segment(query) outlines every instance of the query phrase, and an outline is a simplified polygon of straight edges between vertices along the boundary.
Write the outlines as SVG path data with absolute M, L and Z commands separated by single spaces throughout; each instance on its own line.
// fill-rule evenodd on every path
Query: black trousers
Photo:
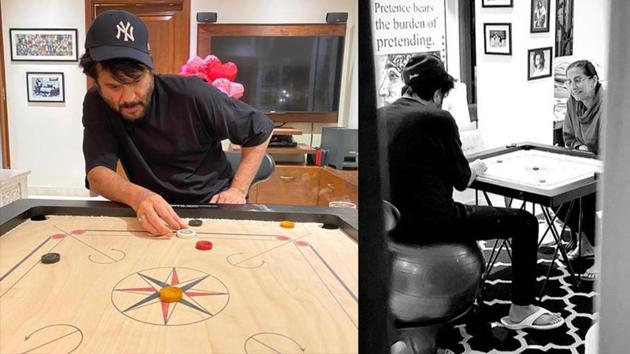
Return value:
M 512 252 L 512 302 L 517 305 L 530 305 L 535 301 L 536 287 L 537 244 L 538 240 L 538 221 L 532 214 L 524 210 L 498 207 L 466 205 L 455 203 L 456 207 L 454 212 L 448 220 L 433 219 L 427 222 L 429 230 L 422 239 L 431 242 L 448 240 L 459 241 L 464 241 L 498 239 L 506 239 L 511 238 Z
M 596 193 L 592 193 L 582 198 L 582 232 L 584 232 L 591 245 L 595 245 L 596 196 Z M 578 237 L 580 236 L 576 234 L 579 228 L 579 210 L 580 204 L 579 200 L 575 200 L 570 215 L 568 212 L 568 203 L 566 203 L 560 207 L 554 208 L 554 212 L 556 213 L 557 217 L 570 227 L 572 232 Z

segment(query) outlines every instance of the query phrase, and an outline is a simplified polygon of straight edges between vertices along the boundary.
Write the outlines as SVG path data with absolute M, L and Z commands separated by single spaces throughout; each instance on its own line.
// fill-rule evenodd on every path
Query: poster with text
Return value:
M 415 53 L 424 52 L 433 52 L 439 55 L 446 65 L 446 41 L 445 0 L 372 0 L 371 4 L 377 90 L 379 107 L 394 101 L 401 95 L 401 90 L 403 86 L 401 72 L 410 56 Z

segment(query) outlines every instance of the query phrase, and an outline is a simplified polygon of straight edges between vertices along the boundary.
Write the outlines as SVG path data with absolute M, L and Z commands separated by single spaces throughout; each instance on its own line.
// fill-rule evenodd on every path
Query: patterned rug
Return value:
M 565 324 L 557 329 L 547 331 L 511 330 L 500 325 L 500 318 L 507 315 L 510 305 L 511 283 L 512 276 L 509 253 L 503 250 L 494 265 L 482 291 L 482 302 L 469 315 L 442 331 L 438 339 L 438 346 L 458 353 L 584 353 L 586 333 L 598 316 L 593 313 L 593 305 L 597 295 L 593 290 L 593 282 L 582 282 L 577 287 L 573 284 L 567 267 L 560 260 L 555 261 L 540 304 L 551 311 L 560 313 L 565 320 Z M 549 247 L 540 247 L 537 274 L 538 290 L 540 290 L 552 258 Z M 579 259 L 572 263 L 575 271 L 581 273 L 593 264 L 593 259 Z M 490 256 L 495 240 L 481 242 L 486 261 Z

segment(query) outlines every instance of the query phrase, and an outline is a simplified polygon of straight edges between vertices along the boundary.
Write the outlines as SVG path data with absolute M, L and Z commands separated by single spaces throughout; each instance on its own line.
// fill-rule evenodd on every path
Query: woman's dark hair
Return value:
M 602 86 L 599 80 L 599 76 L 594 65 L 589 61 L 587 60 L 579 60 L 572 63 L 567 67 L 566 72 L 567 74 L 570 69 L 575 68 L 580 68 L 584 74 L 586 76 L 590 78 L 594 76 L 598 76 L 597 77 L 596 89 L 598 89 Z
M 595 75 L 599 77 L 598 75 L 595 67 L 590 61 L 586 60 L 579 60 L 572 63 L 566 68 L 567 73 L 570 69 L 575 68 L 581 68 L 583 72 L 587 77 L 591 77 Z
M 534 61 L 534 66 L 536 66 L 536 64 L 535 60 L 536 56 L 540 56 L 541 60 L 541 63 L 544 68 L 545 64 L 545 59 L 544 52 L 541 50 L 536 50 L 534 53 L 533 57 Z
M 424 100 L 431 100 L 436 90 L 439 90 L 445 97 L 454 87 L 455 79 L 451 75 L 447 74 L 410 83 L 409 85 L 405 85 L 402 89 L 402 94 L 410 94 L 415 93 Z
M 98 62 L 93 60 L 87 52 L 80 57 L 79 66 L 83 69 L 83 73 L 95 80 L 97 80 L 98 74 L 96 68 L 97 63 L 101 64 L 102 69 L 109 71 L 116 80 L 122 83 L 124 83 L 136 80 L 141 77 L 143 73 L 147 71 L 152 72 L 151 68 L 135 60 L 124 58 L 117 58 Z

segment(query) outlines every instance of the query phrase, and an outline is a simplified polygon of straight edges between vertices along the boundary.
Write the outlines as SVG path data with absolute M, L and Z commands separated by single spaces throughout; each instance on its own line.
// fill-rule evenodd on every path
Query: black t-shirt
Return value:
M 431 229 L 435 226 L 448 221 L 455 209 L 455 203 L 452 198 L 453 186 L 458 190 L 464 190 L 467 186 L 471 173 L 468 162 L 461 149 L 461 143 L 456 122 L 449 112 L 427 106 L 412 98 L 403 97 L 391 104 L 378 110 L 379 119 L 386 121 L 391 202 L 401 211 L 401 220 L 393 235 L 397 239 L 418 240 L 423 230 Z
M 267 139 L 273 130 L 273 122 L 262 113 L 240 101 L 232 99 L 199 78 L 168 75 L 155 75 L 155 87 L 144 118 L 131 123 L 108 106 L 95 88 L 90 89 L 84 98 L 83 111 L 84 138 L 83 147 L 87 173 L 96 166 L 103 166 L 114 170 L 116 162 L 119 158 L 130 181 L 159 194 L 170 203 L 207 203 L 213 195 L 228 188 L 234 174 L 222 150 L 221 141 L 228 138 L 232 143 L 248 147 L 259 145 Z

